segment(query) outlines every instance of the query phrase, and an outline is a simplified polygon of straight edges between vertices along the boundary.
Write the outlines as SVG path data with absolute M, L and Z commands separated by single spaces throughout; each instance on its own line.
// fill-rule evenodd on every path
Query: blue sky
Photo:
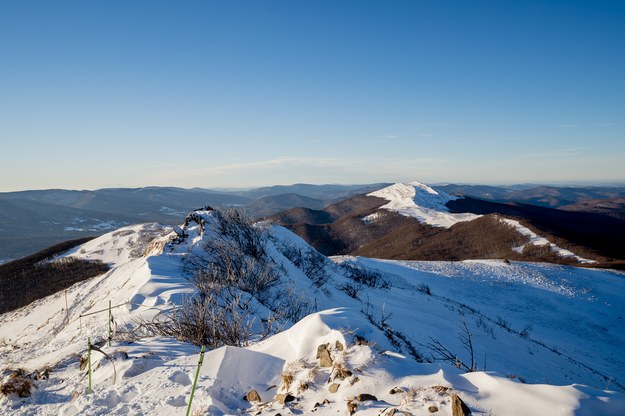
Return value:
M 121 186 L 242 187 L 297 183 L 360 183 L 415 180 L 427 182 L 510 183 L 561 183 L 625 181 L 625 1 L 446 1 L 442 0 L 384 1 L 61 1 L 5 1 L 0 4 L 0 136 L 2 140 L 0 191 L 49 188 L 90 189 Z

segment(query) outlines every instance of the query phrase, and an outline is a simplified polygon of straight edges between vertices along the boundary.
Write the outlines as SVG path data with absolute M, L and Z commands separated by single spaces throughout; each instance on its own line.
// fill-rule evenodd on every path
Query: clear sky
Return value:
M 190 187 L 242 187 L 297 183 L 358 183 L 406 181 L 492 183 L 625 181 L 625 1 L 592 0 L 488 1 L 403 0 L 165 1 L 37 1 L 8 0 L 0 2 L 0 191 L 51 188 L 86 189 L 156 185 Z

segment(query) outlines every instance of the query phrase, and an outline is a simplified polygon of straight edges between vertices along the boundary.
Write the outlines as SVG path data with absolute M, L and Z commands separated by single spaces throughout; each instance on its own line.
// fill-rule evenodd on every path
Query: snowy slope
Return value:
M 481 216 L 469 213 L 451 213 L 445 204 L 450 201 L 458 198 L 448 195 L 441 191 L 437 191 L 426 185 L 416 181 L 404 184 L 398 183 L 368 194 L 368 195 L 385 199 L 390 202 L 379 208 L 390 210 L 409 217 L 415 218 L 423 223 L 438 227 L 448 228 L 459 222 L 471 221 Z M 560 247 L 522 225 L 518 221 L 502 218 L 503 222 L 512 226 L 521 234 L 529 239 L 529 244 L 540 246 L 548 245 L 551 251 L 562 257 L 571 257 L 581 263 L 594 263 L 594 260 L 586 259 L 576 255 L 570 251 Z M 362 219 L 365 221 L 374 221 L 378 214 L 374 213 Z M 524 246 L 512 247 L 515 251 L 522 253 Z
M 397 212 L 403 215 L 413 217 L 424 223 L 434 226 L 448 228 L 459 222 L 470 221 L 480 216 L 473 214 L 462 214 L 450 213 L 445 204 L 451 200 L 457 199 L 456 198 L 435 190 L 424 184 L 415 181 L 406 184 L 398 183 L 368 194 L 368 195 L 385 199 L 390 202 L 380 208 Z
M 551 251 L 562 257 L 569 257 L 573 258 L 580 263 L 596 263 L 596 261 L 594 260 L 583 258 L 568 250 L 562 248 L 550 242 L 544 237 L 540 236 L 526 227 L 522 225 L 517 221 L 509 219 L 503 219 L 503 221 L 512 226 L 521 234 L 528 238 L 529 242 L 527 243 L 537 246 L 541 246 L 548 245 Z M 522 253 L 525 245 L 520 245 L 522 246 L 512 248 L 517 252 Z
M 267 251 L 280 268 L 280 286 L 291 288 L 320 311 L 287 326 L 287 330 L 245 348 L 223 347 L 206 353 L 193 406 L 201 414 L 238 414 L 240 409 L 252 409 L 262 415 L 289 414 L 346 414 L 346 401 L 361 393 L 373 394 L 378 400 L 357 402 L 357 414 L 378 414 L 385 409 L 395 408 L 416 414 L 429 414 L 428 407 L 437 406 L 437 414 L 451 415 L 451 393 L 458 393 L 477 414 L 509 415 L 546 414 L 624 414 L 625 359 L 621 357 L 625 340 L 625 309 L 618 294 L 625 293 L 625 276 L 621 273 L 536 264 L 485 262 L 397 262 L 347 257 L 324 259 L 316 265 L 325 275 L 322 286 L 313 285 L 310 271 L 290 260 L 294 252 L 313 253 L 302 239 L 282 227 L 271 227 Z M 152 225 L 132 226 L 107 234 L 78 248 L 68 255 L 105 260 L 114 267 L 106 274 L 72 286 L 67 292 L 69 310 L 65 310 L 65 293 L 56 294 L 21 309 L 0 316 L 0 370 L 25 368 L 28 372 L 50 366 L 50 380 L 38 380 L 30 398 L 0 397 L 0 414 L 36 415 L 161 415 L 182 414 L 186 409 L 198 356 L 198 347 L 166 337 L 148 337 L 130 342 L 115 338 L 111 346 L 102 346 L 114 363 L 94 351 L 93 394 L 86 394 L 86 373 L 78 367 L 89 335 L 93 341 L 104 340 L 108 331 L 107 308 L 110 300 L 114 307 L 113 314 L 119 332 L 139 317 L 149 320 L 174 308 L 194 291 L 188 279 L 191 264 L 203 255 L 202 244 L 215 237 L 212 211 L 197 211 L 197 215 L 206 221 L 206 229 L 202 234 L 199 223 L 191 222 L 175 231 Z M 436 341 L 457 355 L 459 361 L 467 363 L 471 360 L 459 337 L 464 321 L 471 333 L 477 370 L 469 374 L 440 359 L 431 345 Z M 337 368 L 320 368 L 316 348 L 328 342 L 332 359 L 353 374 L 336 380 Z M 377 283 L 370 287 L 346 277 L 346 264 L 376 274 Z M 297 400 L 285 406 L 273 400 L 275 394 L 289 391 Z M 250 404 L 241 398 L 251 389 L 256 389 L 263 401 Z M 336 393 L 327 391 L 332 383 L 340 384 Z M 293 376 L 287 387 L 283 375 Z

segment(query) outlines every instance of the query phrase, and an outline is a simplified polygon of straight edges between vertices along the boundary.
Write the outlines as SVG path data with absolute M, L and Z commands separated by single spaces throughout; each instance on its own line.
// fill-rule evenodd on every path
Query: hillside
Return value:
M 625 259 L 625 222 L 611 216 L 589 212 L 582 212 L 571 210 L 553 209 L 531 205 L 517 204 L 503 204 L 490 202 L 467 197 L 448 202 L 447 206 L 451 211 L 468 212 L 479 214 L 496 213 L 513 218 L 519 219 L 550 240 L 558 243 L 583 256 L 587 256 L 606 261 Z
M 586 199 L 573 204 L 563 206 L 559 209 L 570 211 L 595 213 L 613 217 L 622 221 L 625 221 L 625 197 L 621 197 L 617 198 L 595 199 Z
M 157 233 L 152 241 L 138 236 L 142 227 L 124 228 L 87 242 L 63 256 L 71 258 L 103 261 L 112 268 L 108 273 L 71 286 L 66 298 L 59 292 L 18 310 L 0 315 L 2 388 L 25 379 L 36 386 L 29 397 L 6 396 L 0 399 L 0 413 L 14 415 L 181 414 L 186 408 L 198 358 L 197 340 L 210 346 L 201 369 L 193 406 L 195 414 L 225 415 L 246 412 L 262 415 L 315 412 L 324 415 L 347 412 L 348 402 L 356 414 L 374 415 L 393 410 L 415 414 L 431 414 L 451 415 L 454 393 L 462 398 L 475 414 L 512 415 L 543 414 L 591 414 L 620 415 L 625 409 L 625 363 L 620 353 L 625 342 L 624 310 L 619 295 L 625 288 L 623 273 L 538 264 L 494 261 L 454 262 L 385 261 L 354 257 L 325 258 L 283 227 L 251 228 L 235 213 L 199 210 L 190 214 L 184 224 L 165 235 Z M 213 311 L 227 311 L 219 328 L 239 328 L 233 333 L 188 332 L 187 322 L 213 322 L 222 315 L 206 315 L 198 321 L 188 321 L 195 305 L 204 305 Z M 84 355 L 88 336 L 111 360 L 93 350 L 93 394 L 87 393 L 87 377 L 79 362 Z M 108 346 L 108 305 L 113 305 L 113 336 Z M 228 275 L 243 270 L 256 270 L 229 281 Z M 206 273 L 215 279 L 209 287 L 201 284 Z M 260 397 L 242 399 L 254 389 Z M 175 336 L 163 335 L 173 328 Z
M 498 202 L 519 203 L 554 208 L 558 208 L 579 203 L 583 201 L 617 198 L 625 197 L 625 187 L 621 186 L 566 186 L 522 185 L 503 187 L 476 185 L 465 185 L 447 184 L 435 187 L 446 193 L 461 196 L 466 196 Z
M 80 191 L 57 189 L 0 193 L 0 263 L 26 256 L 55 244 L 72 239 L 99 235 L 126 225 L 150 222 L 173 226 L 180 223 L 188 211 L 201 206 L 238 206 L 254 218 L 261 218 L 294 207 L 303 207 L 317 209 L 356 194 L 377 189 L 382 185 L 316 185 L 296 184 L 288 186 L 277 186 L 246 190 L 224 190 L 216 191 L 198 188 L 188 189 L 168 187 L 116 188 Z
M 549 262 L 567 264 L 583 263 L 590 264 L 592 260 L 607 262 L 625 258 L 622 247 L 625 224 L 613 218 L 587 213 L 571 213 L 549 208 L 497 203 L 466 197 L 452 196 L 417 182 L 406 184 L 395 184 L 368 194 L 357 196 L 319 210 L 293 209 L 271 216 L 269 220 L 289 228 L 325 255 L 343 255 L 348 254 L 389 259 L 420 260 L 461 260 L 485 258 Z
M 50 262 L 51 259 L 91 239 L 90 237 L 77 240 L 72 240 L 56 245 L 27 257 L 0 265 L 0 313 L 4 313 L 29 304 L 36 300 L 67 288 L 73 284 L 101 274 L 108 270 L 108 266 L 100 261 L 89 261 L 81 259 L 64 259 L 60 261 Z

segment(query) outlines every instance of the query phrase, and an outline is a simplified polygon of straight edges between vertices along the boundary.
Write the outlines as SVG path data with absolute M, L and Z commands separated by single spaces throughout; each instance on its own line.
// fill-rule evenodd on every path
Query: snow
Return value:
M 464 213 L 460 214 L 454 213 L 450 213 L 445 204 L 450 201 L 457 198 L 435 190 L 430 187 L 419 182 L 411 182 L 406 184 L 398 183 L 368 194 L 368 195 L 385 199 L 390 201 L 380 208 L 393 211 L 403 215 L 415 218 L 424 223 L 434 226 L 448 228 L 459 222 L 470 221 L 479 217 L 479 215 Z
M 540 246 L 548 245 L 552 251 L 562 257 L 570 257 L 574 258 L 581 263 L 597 263 L 594 260 L 586 259 L 576 255 L 570 251 L 562 248 L 550 242 L 545 238 L 540 236 L 518 222 L 519 221 L 508 219 L 501 219 L 506 223 L 512 226 L 520 233 L 529 239 L 528 245 L 529 244 Z M 525 245 L 515 247 L 512 249 L 522 254 Z
M 471 221 L 482 216 L 469 213 L 450 213 L 445 204 L 458 198 L 435 190 L 426 185 L 416 181 L 404 184 L 397 183 L 367 195 L 385 199 L 390 202 L 380 207 L 418 220 L 423 223 L 438 227 L 448 228 L 459 222 Z M 562 248 L 535 233 L 515 220 L 501 218 L 504 222 L 512 226 L 521 234 L 529 238 L 529 244 L 540 245 L 548 245 L 553 252 L 562 257 L 571 257 L 581 263 L 594 263 L 594 260 L 586 259 L 576 255 L 570 251 Z M 367 223 L 373 222 L 379 217 L 379 213 L 375 212 L 361 219 Z M 522 253 L 525 245 L 511 248 L 516 252 Z
M 390 407 L 413 414 L 429 414 L 428 406 L 436 406 L 440 415 L 451 415 L 451 393 L 457 393 L 476 414 L 509 415 L 545 414 L 562 415 L 625 415 L 625 358 L 621 357 L 625 341 L 625 309 L 620 294 L 625 293 L 625 273 L 541 264 L 496 261 L 440 262 L 386 261 L 353 257 L 337 257 L 317 265 L 330 277 L 322 289 L 313 285 L 308 275 L 282 254 L 286 246 L 304 251 L 313 250 L 302 239 L 281 227 L 271 227 L 267 250 L 281 270 L 280 285 L 302 293 L 320 309 L 268 338 L 244 347 L 224 347 L 206 352 L 193 402 L 193 411 L 208 415 L 345 414 L 347 401 L 364 392 L 378 399 L 358 402 L 357 414 L 378 415 Z M 194 290 L 188 280 L 190 264 L 201 255 L 203 242 L 216 236 L 210 227 L 212 212 L 199 211 L 207 226 L 203 234 L 194 222 L 180 228 L 189 236 L 174 244 L 171 229 L 151 224 L 124 227 L 80 246 L 66 255 L 107 261 L 113 268 L 105 274 L 74 285 L 66 291 L 69 309 L 65 311 L 65 292 L 57 293 L 18 310 L 0 315 L 0 370 L 22 368 L 30 371 L 51 367 L 49 380 L 38 380 L 30 398 L 0 397 L 0 415 L 168 415 L 185 413 L 199 358 L 199 347 L 161 336 L 122 340 L 115 336 L 110 346 L 105 343 L 109 300 L 116 307 L 112 311 L 118 330 L 135 324 L 138 319 L 150 320 L 178 306 Z M 446 362 L 435 359 L 431 344 L 435 339 L 465 362 L 471 361 L 458 336 L 463 321 L 471 331 L 478 371 L 467 373 Z M 357 300 L 338 289 L 353 282 L 341 271 L 347 264 L 378 273 L 388 284 L 387 288 L 360 286 Z M 88 335 L 112 360 L 93 350 L 93 394 L 87 394 L 86 372 L 79 368 L 80 357 L 85 354 Z M 334 362 L 352 373 L 338 380 L 336 369 L 319 367 L 317 348 L 326 343 Z M 273 400 L 276 394 L 292 393 L 297 400 L 285 405 Z M 253 388 L 258 391 L 262 402 L 248 403 L 242 397 Z M 330 383 L 341 384 L 335 394 L 328 391 Z M 414 189 L 434 196 L 428 189 L 413 185 Z M 292 376 L 291 384 L 286 386 L 283 375 Z M 7 381 L 7 372 L 0 374 L 1 381 Z M 421 363 L 414 359 L 415 350 L 421 357 Z

